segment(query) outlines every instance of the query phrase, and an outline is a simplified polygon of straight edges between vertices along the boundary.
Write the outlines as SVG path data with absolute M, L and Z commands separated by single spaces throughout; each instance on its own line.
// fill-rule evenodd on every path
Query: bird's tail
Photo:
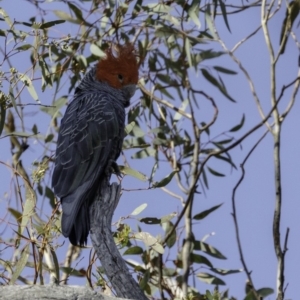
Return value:
M 77 191 L 61 199 L 63 212 L 61 224 L 62 228 L 62 232 L 65 237 L 69 237 L 70 242 L 75 246 L 79 245 L 82 246 L 87 243 L 87 239 L 89 232 L 90 228 L 89 211 L 88 195 L 80 193 Z

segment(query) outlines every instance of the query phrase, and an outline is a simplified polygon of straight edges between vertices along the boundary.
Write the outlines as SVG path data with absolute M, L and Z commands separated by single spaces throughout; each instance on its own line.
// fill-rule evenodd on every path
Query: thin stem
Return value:
M 242 173 L 237 183 L 233 189 L 232 196 L 232 208 L 233 212 L 232 214 L 234 222 L 236 237 L 239 253 L 241 262 L 245 271 L 250 286 L 253 293 L 255 297 L 259 300 L 259 297 L 254 286 L 254 284 L 251 275 L 251 270 L 250 272 L 246 264 L 246 263 L 242 249 L 241 241 L 239 231 L 236 208 L 236 192 L 238 188 L 244 179 L 245 175 L 245 165 L 247 161 L 256 148 L 265 137 L 269 131 L 267 130 L 263 135 L 251 149 L 245 158 L 240 166 Z

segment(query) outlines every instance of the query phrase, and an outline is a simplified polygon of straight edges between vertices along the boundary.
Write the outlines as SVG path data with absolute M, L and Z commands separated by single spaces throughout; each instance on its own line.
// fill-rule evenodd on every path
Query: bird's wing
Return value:
M 98 93 L 88 95 L 83 97 L 77 96 L 68 107 L 61 124 L 57 147 L 54 174 L 53 172 L 52 183 L 55 194 L 61 198 L 63 207 L 62 231 L 65 236 L 69 236 L 76 221 L 77 216 L 84 203 L 89 199 L 89 195 L 94 192 L 98 182 L 110 158 L 114 158 L 113 156 L 116 151 L 117 143 L 120 139 L 120 128 L 117 116 L 112 104 L 113 99 L 109 99 L 110 95 L 100 95 Z M 87 216 L 85 220 L 77 220 L 83 223 L 89 221 Z M 82 235 L 86 237 L 89 229 Z M 80 239 L 81 234 L 77 234 L 77 239 Z
M 57 145 L 55 167 L 52 179 L 52 184 L 54 188 L 55 194 L 61 198 L 71 193 L 85 183 L 97 176 L 97 178 L 101 175 L 110 155 L 113 145 L 114 140 L 119 136 L 119 123 L 113 107 L 110 100 L 107 95 L 92 94 L 79 98 L 75 98 L 68 107 L 61 124 Z

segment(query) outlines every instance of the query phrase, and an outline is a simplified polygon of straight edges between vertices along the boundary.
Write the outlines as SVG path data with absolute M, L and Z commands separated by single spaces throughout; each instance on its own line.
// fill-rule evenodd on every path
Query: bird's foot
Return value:
M 108 164 L 107 168 L 106 169 L 106 174 L 110 177 L 111 174 L 114 173 L 115 173 L 118 178 L 121 179 L 123 178 L 123 176 L 120 171 L 118 164 L 116 163 L 117 162 L 111 159 Z

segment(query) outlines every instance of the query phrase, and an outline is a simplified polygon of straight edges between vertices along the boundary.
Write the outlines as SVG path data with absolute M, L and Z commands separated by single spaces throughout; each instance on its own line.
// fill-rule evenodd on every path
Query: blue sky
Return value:
M 275 201 L 273 155 L 273 141 L 270 133 L 259 145 L 246 164 L 246 176 L 236 195 L 237 211 L 243 250 L 248 267 L 251 271 L 256 288 L 269 287 L 276 289 L 276 260 L 272 237 L 272 222 Z M 297 133 L 299 126 L 299 95 L 295 105 L 283 124 L 281 152 L 283 205 L 282 210 L 282 246 L 286 228 L 290 227 L 290 232 L 286 257 L 286 299 L 295 299 L 298 294 L 298 277 L 297 268 L 300 264 L 300 244 L 299 240 L 300 226 L 299 218 L 300 212 L 299 198 L 300 192 L 300 162 L 298 158 L 300 150 L 300 141 Z M 214 160 L 208 165 L 227 175 L 223 178 L 209 176 L 210 189 L 204 194 L 197 195 L 194 208 L 194 214 L 218 204 L 223 203 L 222 207 L 194 227 L 194 234 L 198 240 L 211 233 L 206 241 L 221 251 L 229 259 L 225 260 L 211 260 L 215 267 L 227 269 L 242 269 L 238 253 L 232 217 L 231 196 L 232 190 L 240 176 L 240 170 L 231 170 L 228 165 Z M 234 104 L 226 99 L 194 71 L 193 84 L 202 86 L 204 90 L 215 97 L 220 113 L 215 125 L 211 130 L 211 136 L 219 134 L 222 128 L 229 129 L 238 123 L 244 113 L 246 117 L 245 126 L 237 136 L 241 136 L 261 120 L 249 88 L 249 84 L 234 62 L 227 56 L 222 56 L 215 64 L 237 71 L 239 75 L 222 77 L 231 96 L 238 101 Z M 257 34 L 239 48 L 235 53 L 249 73 L 253 81 L 265 113 L 270 110 L 270 61 L 261 29 Z M 174 212 L 180 212 L 182 207 L 179 201 L 157 189 L 152 191 L 124 192 L 114 217 L 115 222 L 122 216 L 128 216 L 139 204 L 148 203 L 147 208 L 137 217 L 159 217 Z M 260 8 L 249 10 L 241 15 L 236 14 L 229 17 L 231 33 L 226 29 L 223 19 L 219 18 L 217 22 L 219 33 L 229 49 L 260 25 Z M 277 95 L 283 86 L 289 83 L 297 77 L 299 51 L 290 37 L 285 54 L 281 57 L 277 67 Z M 28 21 L 28 17 L 35 14 L 35 7 L 24 1 L 6 1 L 1 3 L 12 19 Z M 262 127 L 242 143 L 242 148 L 238 147 L 230 152 L 238 167 L 249 150 L 265 131 L 267 127 Z M 231 295 L 241 299 L 244 294 L 246 278 L 244 272 L 224 277 Z M 0 188 L 0 205 L 3 216 L 8 206 L 6 193 L 11 191 L 11 171 L 0 164 L 1 183 Z M 33 168 L 31 161 L 41 158 L 43 154 L 39 145 L 34 139 L 29 139 L 30 147 L 22 156 L 23 164 L 29 173 Z M 270 34 L 276 52 L 279 47 L 279 38 L 281 26 L 285 13 L 284 5 L 270 22 Z M 23 111 L 29 113 L 28 123 L 37 123 L 40 131 L 47 132 L 50 120 L 43 113 L 36 113 L 40 109 L 32 107 Z M 75 35 L 78 27 L 70 22 L 52 28 L 52 33 L 59 36 Z M 130 160 L 131 166 L 149 176 L 154 162 L 149 158 L 144 160 Z M 127 176 L 122 182 L 123 189 L 147 188 L 147 184 Z M 53 91 L 48 89 L 44 94 L 40 89 L 40 82 L 36 81 L 34 84 L 42 104 L 51 104 Z M 11 159 L 9 139 L 1 139 L 1 161 L 8 163 Z M 16 55 L 12 61 L 20 72 L 25 72 L 30 65 L 29 59 L 22 60 L 22 56 Z M 158 226 L 140 224 L 144 231 L 149 231 L 152 235 L 163 234 L 162 229 Z M 205 103 L 200 103 L 199 119 L 204 120 L 210 112 Z M 291 94 L 290 88 L 285 94 L 279 106 L 282 112 L 287 105 Z M 78 268 L 85 267 L 90 251 L 83 251 Z M 202 292 L 213 287 L 198 281 L 196 286 Z M 162 168 L 157 171 L 157 180 L 167 175 L 170 171 Z M 64 9 L 59 3 L 51 2 L 46 5 L 51 9 Z M 63 260 L 66 245 L 58 249 L 59 261 Z M 217 50 L 221 50 L 221 46 L 215 42 L 202 47 L 213 47 Z M 44 18 L 50 21 L 58 18 L 49 12 Z M 71 284 L 85 284 L 84 280 L 70 279 Z M 133 104 L 137 104 L 141 92 L 137 91 L 133 99 Z M 138 222 L 128 219 L 129 223 L 135 231 Z M 28 92 L 24 91 L 26 102 L 33 103 Z M 67 94 L 67 84 L 58 94 Z M 176 185 L 173 181 L 167 188 L 176 190 Z M 295 25 L 294 32 L 299 38 L 299 30 Z M 276 299 L 274 294 L 266 299 Z M 28 124 L 28 131 L 33 126 Z

